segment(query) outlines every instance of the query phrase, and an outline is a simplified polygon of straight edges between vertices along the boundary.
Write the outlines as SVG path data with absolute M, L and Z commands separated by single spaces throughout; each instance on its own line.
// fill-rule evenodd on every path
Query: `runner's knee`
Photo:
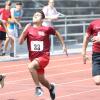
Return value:
M 37 61 L 32 61 L 28 66 L 28 67 L 30 70 L 31 71 L 35 69 L 35 70 L 39 69 L 39 65 L 38 65 Z

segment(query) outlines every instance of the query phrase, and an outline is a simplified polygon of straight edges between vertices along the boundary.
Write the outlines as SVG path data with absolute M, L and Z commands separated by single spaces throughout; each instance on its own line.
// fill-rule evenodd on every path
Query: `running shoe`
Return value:
M 14 53 L 10 53 L 10 57 L 14 57 Z
M 52 82 L 51 87 L 49 91 L 51 99 L 51 100 L 55 100 L 55 83 L 54 85 Z
M 43 91 L 41 87 L 36 87 L 35 92 L 36 96 L 42 96 L 43 95 Z

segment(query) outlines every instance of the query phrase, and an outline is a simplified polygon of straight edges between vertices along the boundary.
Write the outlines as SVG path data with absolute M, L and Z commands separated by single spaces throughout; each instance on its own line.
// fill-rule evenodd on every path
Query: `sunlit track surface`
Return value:
M 52 82 L 56 83 L 56 100 L 95 100 L 99 100 L 100 87 L 96 86 L 93 81 L 91 75 L 91 61 L 88 61 L 87 64 L 83 64 L 81 55 L 75 54 L 77 55 L 69 55 L 68 57 L 65 55 L 55 56 L 51 56 L 51 59 L 49 64 L 46 68 L 46 76 L 49 81 Z M 4 62 L 0 62 L 0 72 L 4 73 L 6 75 L 5 84 L 4 88 L 0 90 L 0 100 L 50 100 L 49 94 L 48 90 L 44 87 L 43 86 L 44 94 L 44 95 L 40 97 L 35 96 L 34 93 L 35 86 L 28 69 L 26 65 L 30 62 L 27 60 L 19 60 L 21 61 Z

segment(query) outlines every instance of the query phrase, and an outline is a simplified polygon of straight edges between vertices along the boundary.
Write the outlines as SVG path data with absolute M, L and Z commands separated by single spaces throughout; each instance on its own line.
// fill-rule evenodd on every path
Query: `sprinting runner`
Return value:
M 56 35 L 58 39 L 59 39 L 62 44 L 63 48 L 63 49 L 66 53 L 67 50 L 65 46 L 64 42 L 60 34 L 61 33 L 56 32 L 55 29 L 54 29 L 51 27 L 42 26 L 43 18 L 44 20 L 45 16 L 43 12 L 44 11 L 37 11 L 33 16 L 33 25 L 30 24 L 26 25 L 26 26 L 21 35 L 19 39 L 19 43 L 22 44 L 23 44 L 23 43 L 27 38 L 27 43 L 28 47 L 29 55 L 30 62 L 28 66 L 30 72 L 34 81 L 36 86 L 36 90 L 35 93 L 37 96 L 41 96 L 43 93 L 43 91 L 40 85 L 40 83 L 47 88 L 48 88 L 49 92 L 50 92 L 50 96 L 52 100 L 55 100 L 55 94 L 54 89 L 55 91 L 55 85 L 48 82 L 48 81 L 45 77 L 45 67 L 48 65 L 50 57 L 50 41 L 49 36 L 52 35 Z
M 87 30 L 83 43 L 83 48 L 82 53 L 84 61 L 84 63 L 86 63 L 87 57 L 86 53 L 86 49 L 88 45 L 88 43 L 91 37 L 94 37 L 92 39 L 93 43 L 92 48 L 92 75 L 94 80 L 96 84 L 96 85 L 100 85 L 100 43 L 99 43 L 94 40 L 98 38 L 95 37 L 100 37 L 100 20 L 94 20 L 96 21 L 92 21 L 88 27 Z

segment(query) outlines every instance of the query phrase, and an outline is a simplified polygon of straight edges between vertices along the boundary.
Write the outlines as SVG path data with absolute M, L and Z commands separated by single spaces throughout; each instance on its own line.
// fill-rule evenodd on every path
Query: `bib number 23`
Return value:
M 31 41 L 31 51 L 43 51 L 43 41 Z

